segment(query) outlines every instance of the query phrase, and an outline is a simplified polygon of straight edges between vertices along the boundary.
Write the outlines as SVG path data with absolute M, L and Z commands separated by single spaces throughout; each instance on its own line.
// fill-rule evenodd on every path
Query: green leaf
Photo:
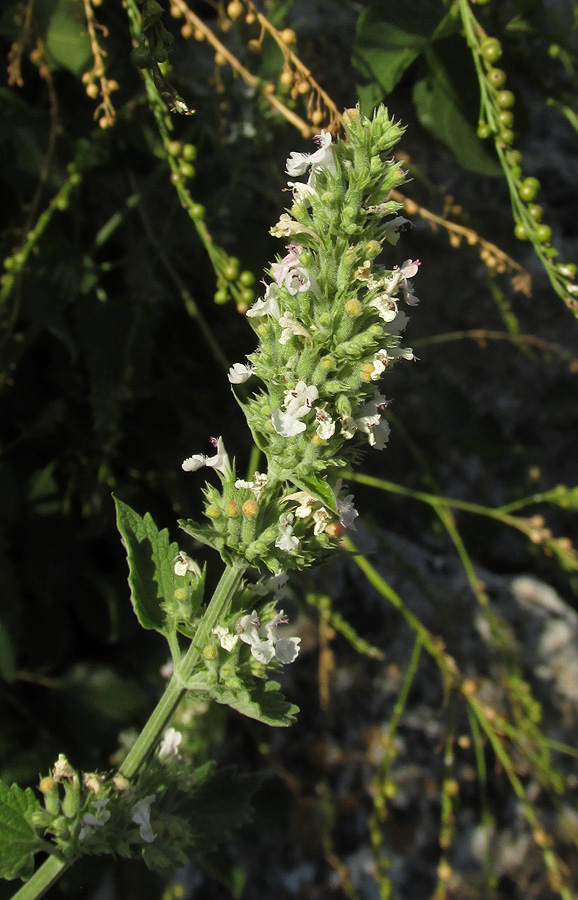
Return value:
M 15 784 L 10 787 L 0 779 L 0 877 L 10 880 L 18 877 L 27 878 L 32 874 L 34 867 L 34 855 L 43 845 L 30 822 L 33 813 L 42 809 L 31 788 L 24 790 Z
M 291 475 L 291 483 L 301 490 L 318 500 L 328 509 L 337 514 L 337 507 L 336 498 L 331 488 L 324 479 L 313 476 L 302 477 L 298 478 Z
M 376 104 L 392 92 L 404 73 L 431 42 L 434 35 L 440 26 L 440 4 L 429 0 L 404 0 L 403 4 L 394 0 L 382 0 L 362 12 L 358 20 L 352 54 L 352 61 L 361 81 L 358 87 L 363 112 L 368 115 Z
M 131 601 L 140 624 L 147 629 L 155 629 L 166 636 L 171 630 L 169 621 L 162 607 L 163 600 L 172 598 L 179 583 L 178 578 L 174 571 L 174 560 L 179 550 L 177 543 L 170 543 L 167 529 L 159 531 L 148 512 L 143 518 L 122 501 L 114 497 L 117 513 L 117 523 L 127 554 L 129 566 L 129 583 L 131 590 Z
M 469 170 L 488 176 L 499 176 L 502 172 L 498 162 L 486 149 L 477 135 L 477 113 L 479 106 L 478 85 L 469 51 L 460 39 L 449 39 L 436 46 L 440 49 L 428 48 L 425 53 L 429 68 L 429 75 L 415 84 L 413 94 L 414 103 L 420 124 L 447 147 L 460 165 Z
M 92 58 L 92 53 L 82 4 L 73 0 L 42 0 L 37 4 L 38 10 L 38 18 L 43 26 L 45 46 L 52 62 L 67 69 L 78 77 L 87 67 Z
M 295 722 L 299 708 L 285 700 L 284 696 L 279 690 L 280 685 L 276 681 L 260 680 L 256 679 L 250 671 L 238 671 L 233 683 L 212 685 L 208 688 L 208 692 L 212 699 L 221 704 L 227 705 L 248 717 L 262 722 L 271 726 L 288 726 Z
M 258 776 L 238 774 L 236 768 L 231 766 L 215 769 L 214 764 L 208 763 L 194 772 L 195 783 L 191 790 L 186 793 L 184 802 L 179 805 L 178 812 L 187 819 L 192 830 L 193 851 L 196 855 L 210 852 L 227 839 L 239 828 L 252 818 L 253 811 L 250 802 L 252 796 L 263 780 Z

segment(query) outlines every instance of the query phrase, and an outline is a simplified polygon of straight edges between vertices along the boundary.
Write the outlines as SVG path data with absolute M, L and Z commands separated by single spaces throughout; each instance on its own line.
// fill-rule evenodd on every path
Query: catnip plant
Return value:
M 351 109 L 343 115 L 343 140 L 322 131 L 312 153 L 291 152 L 286 168 L 292 203 L 270 232 L 286 246 L 267 270 L 261 297 L 246 312 L 257 339 L 256 350 L 230 368 L 228 376 L 263 460 L 262 470 L 240 477 L 220 435 L 212 440 L 213 454 L 194 453 L 181 464 L 185 471 L 212 470 L 204 491 L 204 523 L 186 519 L 178 524 L 192 539 L 186 551 L 157 528 L 149 514 L 142 517 L 117 498 L 117 522 L 127 552 L 132 605 L 142 627 L 160 632 L 167 640 L 171 655 L 166 691 L 114 774 L 77 771 L 63 754 L 39 785 L 42 802 L 32 790 L 0 784 L 0 875 L 26 880 L 16 898 L 37 898 L 80 856 L 106 854 L 143 859 L 150 868 L 177 866 L 215 846 L 248 818 L 254 779 L 209 765 L 196 766 L 181 733 L 169 722 L 184 695 L 228 705 L 242 713 L 273 726 L 289 725 L 298 710 L 282 696 L 273 674 L 296 660 L 300 644 L 282 607 L 289 573 L 318 563 L 333 552 L 358 515 L 339 471 L 354 465 L 366 447 L 381 452 L 388 442 L 387 400 L 380 387 L 383 375 L 398 359 L 413 360 L 413 351 L 400 343 L 408 320 L 405 309 L 418 303 L 410 284 L 420 265 L 411 259 L 393 268 L 377 261 L 386 245 L 395 245 L 406 222 L 389 194 L 406 179 L 400 163 L 390 155 L 403 130 L 380 106 L 370 120 Z M 225 567 L 210 602 L 204 603 L 205 572 L 191 555 L 196 541 L 217 550 Z M 47 860 L 34 872 L 35 853 L 49 854 Z

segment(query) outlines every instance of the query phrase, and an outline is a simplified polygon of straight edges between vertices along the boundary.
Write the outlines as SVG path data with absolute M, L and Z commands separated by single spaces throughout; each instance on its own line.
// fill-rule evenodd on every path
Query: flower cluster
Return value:
M 414 359 L 412 349 L 401 346 L 401 336 L 409 319 L 400 305 L 413 306 L 418 302 L 411 285 L 420 263 L 410 259 L 390 269 L 376 261 L 386 243 L 396 245 L 404 219 L 397 215 L 400 205 L 388 196 L 405 179 L 400 164 L 388 156 L 403 132 L 381 106 L 370 121 L 353 110 L 344 117 L 346 139 L 335 143 L 331 134 L 323 132 L 315 139 L 318 148 L 311 154 L 292 152 L 285 169 L 292 180 L 307 175 L 307 181 L 288 181 L 294 202 L 271 231 L 286 241 L 285 253 L 270 265 L 262 297 L 248 310 L 247 317 L 258 338 L 258 347 L 245 361 L 233 364 L 228 375 L 232 385 L 244 386 L 238 394 L 256 443 L 267 458 L 267 473 L 250 483 L 237 479 L 219 438 L 214 442 L 217 452 L 212 458 L 196 455 L 182 463 L 188 472 L 205 465 L 218 471 L 223 491 L 207 486 L 205 515 L 211 520 L 210 528 L 184 522 L 185 530 L 218 549 L 226 562 L 235 557 L 258 568 L 278 572 L 312 563 L 351 526 L 356 515 L 350 496 L 342 496 L 337 469 L 353 464 L 364 446 L 382 451 L 388 441 L 389 427 L 384 415 L 388 402 L 378 385 L 383 375 L 400 359 Z M 247 395 L 254 380 L 256 388 Z

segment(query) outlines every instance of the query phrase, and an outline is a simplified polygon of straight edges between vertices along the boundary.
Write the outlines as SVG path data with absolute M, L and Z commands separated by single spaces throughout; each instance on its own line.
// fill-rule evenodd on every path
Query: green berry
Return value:
M 220 305 L 227 303 L 229 296 L 227 290 L 222 288 L 215 292 L 214 296 L 214 300 L 215 304 Z
M 182 149 L 183 159 L 188 162 L 193 162 L 197 155 L 197 150 L 195 146 L 191 144 L 185 144 Z
M 522 159 L 522 155 L 520 151 L 516 149 L 510 149 L 507 153 L 507 157 L 508 163 L 512 166 L 521 164 Z
M 233 257 L 229 257 L 225 266 L 223 274 L 225 278 L 229 281 L 235 280 L 239 273 L 239 266 L 240 264 L 238 258 Z
M 513 125 L 514 119 L 513 113 L 509 110 L 501 110 L 498 117 L 501 125 L 505 128 L 509 128 Z
M 251 287 L 255 280 L 255 276 L 250 270 L 246 270 L 240 273 L 239 280 L 240 284 L 245 287 Z
M 513 143 L 514 138 L 514 134 L 511 129 L 505 128 L 500 133 L 500 139 L 503 144 L 508 145 Z
M 528 212 L 533 221 L 538 222 L 541 220 L 543 213 L 543 207 L 537 204 L 530 203 L 528 207 Z
M 507 90 L 500 91 L 496 96 L 496 103 L 500 109 L 509 109 L 514 106 L 515 102 L 515 96 L 512 91 Z
M 552 236 L 552 230 L 547 224 L 541 224 L 536 227 L 535 232 L 536 239 L 541 243 L 548 243 Z
M 489 124 L 481 120 L 478 124 L 477 133 L 478 137 L 482 140 L 486 139 L 492 134 Z
M 250 288 L 244 287 L 240 294 L 240 298 L 243 303 L 249 305 L 252 303 L 255 298 L 255 292 Z
M 517 222 L 515 226 L 515 236 L 520 240 L 528 240 L 528 234 L 526 229 L 522 222 Z
M 147 0 L 144 7 L 143 15 L 149 19 L 159 19 L 163 12 L 163 7 L 155 0 Z
M 519 195 L 524 202 L 532 202 L 540 189 L 540 183 L 536 177 L 526 177 L 519 188 Z
M 189 208 L 190 213 L 193 218 L 200 218 L 198 219 L 204 218 L 205 211 L 205 207 L 201 204 L 197 203 L 193 203 Z
M 488 81 L 492 88 L 497 89 L 501 88 L 506 82 L 506 73 L 502 69 L 496 68 L 491 68 L 488 72 L 486 77 Z
M 502 49 L 500 41 L 495 38 L 486 38 L 482 43 L 480 50 L 481 54 L 486 61 L 493 64 L 502 56 Z
M 182 146 L 180 142 L 175 140 L 176 141 L 170 141 L 167 146 L 168 153 L 172 156 L 179 156 L 181 152 Z
M 189 163 L 185 162 L 181 162 L 180 167 L 180 172 L 184 179 L 189 179 L 193 178 L 195 174 L 195 170 L 194 166 Z

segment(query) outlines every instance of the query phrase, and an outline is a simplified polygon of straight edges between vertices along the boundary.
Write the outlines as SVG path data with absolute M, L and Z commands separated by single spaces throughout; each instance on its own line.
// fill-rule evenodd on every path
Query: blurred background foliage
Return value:
M 284 159 L 323 127 L 338 128 L 338 112 L 360 101 L 362 112 L 383 101 L 408 128 L 400 149 L 411 178 L 402 197 L 412 225 L 389 256 L 391 266 L 411 256 L 423 262 L 415 288 L 422 301 L 406 333 L 420 363 L 400 365 L 387 379 L 393 433 L 386 453 L 366 456 L 363 473 L 396 484 L 355 486 L 363 522 L 426 548 L 441 565 L 459 550 L 463 563 L 506 578 L 524 571 L 549 583 L 574 610 L 578 592 L 575 522 L 578 430 L 575 273 L 578 194 L 577 118 L 578 8 L 574 0 L 456 0 L 348 0 L 168 3 L 164 6 L 89 0 L 9 0 L 0 13 L 3 66 L 0 90 L 0 171 L 2 203 L 0 314 L 0 776 L 33 785 L 63 750 L 80 768 L 110 767 L 120 732 L 141 725 L 162 687 L 163 645 L 139 628 L 128 601 L 126 564 L 114 522 L 112 491 L 162 525 L 199 512 L 198 483 L 180 471 L 180 461 L 222 433 L 241 470 L 248 464 L 252 441 L 225 377 L 227 367 L 253 349 L 242 315 L 259 291 L 261 272 L 280 247 L 268 234 L 284 204 Z M 219 711 L 195 719 L 200 762 L 226 739 L 245 766 L 260 766 L 267 736 Z M 329 699 L 321 652 L 319 700 L 305 681 L 318 676 L 311 660 L 290 688 L 307 724 Z M 333 888 L 306 896 L 388 896 L 384 874 L 377 894 L 356 891 L 323 830 L 321 855 L 338 878 Z M 327 618 L 296 584 L 296 607 L 308 615 L 310 657 L 325 647 Z M 238 870 L 214 872 L 208 859 L 205 866 L 221 883 L 203 896 L 242 896 Z M 69 897 L 97 876 L 88 863 L 63 887 Z M 373 643 L 371 618 L 345 599 L 357 629 Z M 121 896 L 140 896 L 141 876 L 132 867 Z M 270 822 L 277 800 L 263 793 L 258 821 Z M 513 886 L 492 885 L 488 877 L 484 896 L 519 896 Z M 471 609 L 477 588 L 473 574 L 463 604 Z M 432 497 L 455 499 L 442 517 Z M 146 888 L 151 897 L 168 890 L 160 881 Z M 471 516 L 468 502 L 495 511 Z M 350 593 L 364 603 L 359 584 Z M 133 47 L 150 54 L 135 60 Z

